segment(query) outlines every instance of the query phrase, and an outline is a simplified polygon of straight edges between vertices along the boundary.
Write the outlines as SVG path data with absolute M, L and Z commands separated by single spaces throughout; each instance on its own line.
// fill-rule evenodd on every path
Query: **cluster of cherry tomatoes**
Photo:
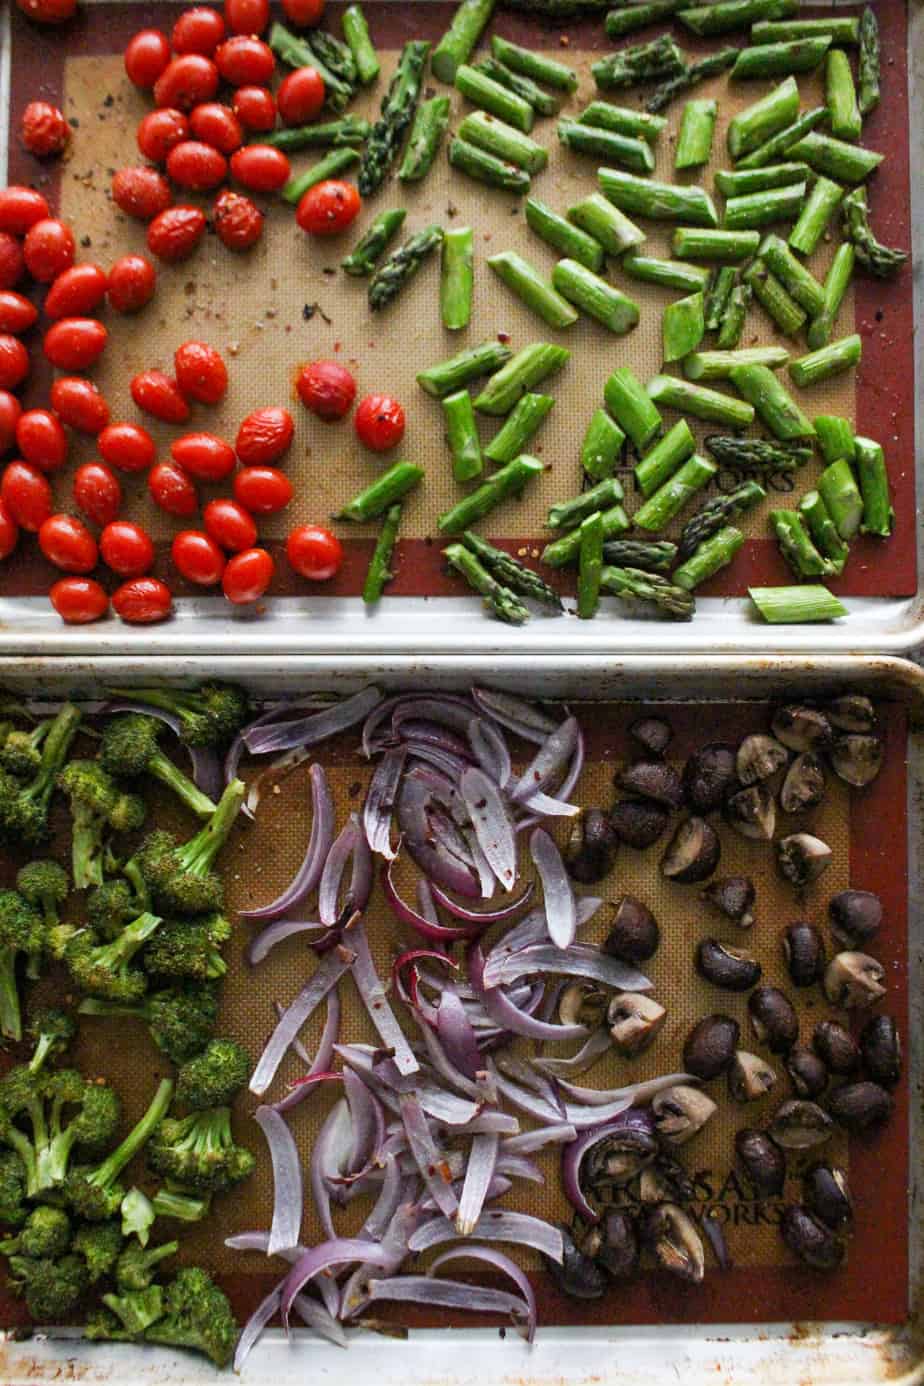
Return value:
M 303 366 L 296 379 L 296 390 L 304 406 L 323 421 L 336 421 L 346 416 L 353 404 L 357 390 L 356 382 L 350 371 L 339 363 L 331 360 L 317 360 Z M 358 438 L 370 451 L 383 452 L 397 445 L 403 438 L 406 424 L 405 411 L 398 401 L 384 394 L 370 394 L 363 398 L 357 408 L 354 423 Z

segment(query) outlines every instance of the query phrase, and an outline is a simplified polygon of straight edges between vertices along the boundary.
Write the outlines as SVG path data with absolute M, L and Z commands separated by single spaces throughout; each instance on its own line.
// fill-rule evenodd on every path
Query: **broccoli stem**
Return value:
M 147 765 L 147 771 L 172 790 L 183 803 L 196 815 L 208 819 L 215 813 L 216 804 L 196 786 L 194 782 L 160 751 L 156 751 Z
M 198 834 L 177 850 L 177 855 L 182 868 L 203 875 L 208 872 L 214 859 L 224 844 L 235 822 L 246 792 L 246 785 L 236 778 L 227 785 L 213 814 Z
M 166 1187 L 154 1194 L 152 1204 L 156 1217 L 168 1217 L 187 1222 L 200 1221 L 209 1211 L 210 1199 L 184 1193 L 177 1189 Z
M 5 948 L 0 951 L 0 1030 L 4 1037 L 19 1042 L 22 1038 L 21 1009 L 16 976 L 16 949 Z
M 147 1110 L 136 1125 L 120 1144 L 88 1177 L 88 1182 L 95 1187 L 106 1190 L 114 1184 L 122 1170 L 147 1141 L 168 1110 L 174 1091 L 174 1082 L 169 1079 L 162 1079 Z

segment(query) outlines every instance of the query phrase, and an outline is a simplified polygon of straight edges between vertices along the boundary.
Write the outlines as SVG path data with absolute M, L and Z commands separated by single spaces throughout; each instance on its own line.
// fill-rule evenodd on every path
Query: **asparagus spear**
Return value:
M 763 365 L 747 365 L 733 368 L 731 378 L 733 385 L 755 409 L 765 425 L 778 440 L 785 441 L 815 437 L 811 423 L 772 370 Z
M 725 526 L 700 543 L 693 553 L 673 572 L 672 579 L 676 586 L 691 591 L 730 563 L 744 543 L 744 534 L 734 526 Z
M 374 604 L 380 600 L 386 583 L 392 579 L 395 574 L 390 570 L 395 542 L 400 525 L 402 510 L 400 503 L 395 503 L 386 510 L 383 521 L 370 562 L 363 589 L 362 598 L 365 604 Z
M 529 137 L 496 117 L 481 111 L 475 111 L 466 116 L 457 130 L 460 138 L 484 150 L 507 163 L 511 163 L 531 174 L 542 171 L 548 163 L 548 151 Z
M 770 513 L 770 521 L 775 533 L 782 554 L 797 577 L 802 578 L 831 575 L 835 572 L 834 565 L 819 552 L 812 540 L 801 514 L 790 510 L 775 510 Z
M 793 158 L 804 161 L 817 172 L 840 182 L 854 184 L 863 182 L 882 162 L 884 155 L 820 133 L 816 130 L 811 132 L 790 149 Z
M 631 278 L 686 292 L 695 292 L 700 289 L 705 290 L 709 279 L 708 267 L 671 260 L 664 260 L 653 257 L 631 253 L 624 256 L 621 262 L 621 267 Z
M 483 458 L 470 393 L 463 388 L 446 396 L 442 400 L 446 429 L 446 434 L 452 458 L 453 477 L 460 482 L 466 482 L 480 475 L 483 469 Z
M 830 49 L 825 58 L 825 95 L 830 118 L 831 133 L 836 137 L 847 140 L 859 140 L 862 128 L 862 118 L 859 108 L 849 59 L 842 49 Z
M 617 367 L 607 380 L 604 389 L 605 404 L 609 412 L 639 450 L 646 448 L 656 438 L 661 426 L 661 415 L 629 366 Z
M 891 534 L 894 520 L 894 511 L 890 503 L 888 479 L 883 449 L 879 444 L 868 438 L 857 436 L 855 440 L 855 462 L 863 504 L 862 532 L 886 538 Z
M 562 329 L 577 321 L 578 314 L 571 304 L 522 257 L 514 251 L 505 251 L 488 258 L 488 264 L 506 286 L 528 307 L 552 327 Z
M 363 118 L 350 114 L 329 122 L 290 127 L 274 131 L 261 136 L 261 142 L 287 151 L 298 150 L 304 148 L 329 146 L 333 148 L 354 147 L 365 141 L 372 128 L 369 122 Z
M 856 188 L 845 198 L 841 207 L 844 233 L 854 247 L 857 260 L 876 277 L 885 278 L 895 273 L 908 259 L 907 252 L 882 245 L 876 238 L 870 225 L 865 188 Z
M 440 226 L 432 225 L 413 235 L 376 270 L 369 284 L 368 293 L 369 306 L 374 311 L 381 309 L 393 300 L 419 269 L 424 261 L 443 240 L 443 230 Z
M 700 345 L 705 330 L 704 317 L 704 294 L 700 291 L 692 295 L 676 300 L 665 307 L 662 319 L 662 357 L 665 363 L 681 360 Z
M 575 260 L 563 259 L 558 261 L 553 271 L 553 285 L 557 292 L 588 315 L 596 319 L 612 333 L 621 335 L 631 330 L 637 325 L 640 315 L 638 305 L 626 295 Z
M 536 234 L 559 251 L 585 265 L 592 270 L 600 270 L 604 265 L 604 249 L 593 237 L 574 225 L 538 199 L 530 197 L 525 204 L 525 216 L 527 224 Z
M 754 587 L 748 589 L 751 600 L 765 621 L 775 624 L 792 624 L 827 621 L 848 615 L 847 608 L 821 584 L 811 584 L 798 586 Z
M 642 178 L 621 170 L 602 168 L 598 170 L 598 178 L 604 194 L 622 211 L 656 220 L 678 221 L 695 226 L 717 227 L 718 219 L 712 200 L 701 187 L 666 184 L 652 179 Z
M 803 206 L 806 192 L 806 183 L 798 184 L 732 198 L 726 201 L 724 223 L 727 228 L 735 230 L 758 228 L 783 220 L 795 219 Z
M 636 527 L 655 532 L 663 530 L 697 492 L 715 475 L 718 469 L 714 463 L 694 452 L 684 465 L 647 499 L 633 517 Z
M 832 214 L 844 197 L 843 189 L 836 183 L 824 177 L 818 177 L 789 237 L 789 246 L 807 256 L 812 254 L 823 234 Z
M 706 331 L 717 331 L 720 327 L 731 294 L 737 279 L 737 270 L 732 266 L 718 266 L 711 276 L 705 298 L 704 315 Z
M 727 351 L 718 350 L 692 353 L 684 362 L 684 373 L 688 379 L 696 381 L 729 379 L 731 371 L 735 366 L 759 364 L 775 369 L 787 364 L 789 355 L 785 348 L 769 346 Z
M 675 152 L 674 168 L 678 171 L 707 164 L 711 156 L 713 139 L 718 110 L 717 102 L 710 100 L 693 99 L 686 102 Z
M 766 498 L 766 490 L 752 479 L 747 479 L 731 492 L 718 495 L 708 500 L 685 524 L 678 543 L 678 557 L 683 561 L 692 556 L 699 546 L 740 515 L 747 512 Z
M 846 457 L 841 457 L 827 466 L 818 479 L 818 490 L 832 519 L 839 537 L 845 541 L 851 540 L 859 530 L 863 515 L 863 501 L 851 467 Z
M 484 450 L 484 455 L 495 464 L 508 463 L 525 451 L 527 445 L 554 406 L 554 398 L 548 395 L 530 392 L 522 396 L 495 435 Z
M 760 240 L 758 231 L 681 227 L 676 229 L 673 236 L 672 247 L 674 254 L 696 260 L 737 263 L 749 258 L 757 251 Z
M 451 543 L 443 551 L 444 557 L 460 574 L 472 589 L 482 595 L 485 607 L 501 620 L 509 624 L 520 625 L 529 620 L 529 611 L 510 589 L 495 578 L 463 543 Z
M 363 11 L 358 4 L 350 4 L 343 13 L 341 21 L 345 37 L 350 48 L 356 68 L 358 79 L 362 85 L 367 85 L 376 80 L 380 71 L 380 65 L 371 40 Z
M 580 528 L 573 528 L 544 548 L 541 561 L 552 567 L 559 568 L 577 562 L 580 548 Z M 632 527 L 622 504 L 617 504 L 602 513 L 602 519 L 604 540 L 617 538 Z
M 695 439 L 685 419 L 680 419 L 641 459 L 634 469 L 636 481 L 644 497 L 649 497 L 674 474 L 695 451 Z
M 381 257 L 388 245 L 403 225 L 406 215 L 405 208 L 397 208 L 384 211 L 377 216 L 349 255 L 340 264 L 346 273 L 355 276 L 367 276 L 373 273 L 375 264 Z
M 852 334 L 789 363 L 789 373 L 794 383 L 801 388 L 821 383 L 840 373 L 853 368 L 861 361 L 862 345 L 859 334 Z
M 765 144 L 774 134 L 787 127 L 797 118 L 799 110 L 799 89 L 794 77 L 789 77 L 756 102 L 734 116 L 729 124 L 726 137 L 729 154 L 736 160 Z
M 441 251 L 440 307 L 443 326 L 450 330 L 460 330 L 468 325 L 472 309 L 474 269 L 473 260 L 473 231 L 467 227 L 457 227 L 444 233 Z
M 494 0 L 461 0 L 454 13 L 450 27 L 441 39 L 433 53 L 432 66 L 433 73 L 442 81 L 452 85 L 459 67 L 468 61 L 493 13 Z
M 569 119 L 561 119 L 558 124 L 558 136 L 561 143 L 574 152 L 592 155 L 640 174 L 653 172 L 655 160 L 650 145 L 644 140 Z
M 495 59 L 503 63 L 514 72 L 570 94 L 577 89 L 578 76 L 571 68 L 532 49 L 524 48 L 496 34 L 491 39 L 492 53 Z
M 364 152 L 358 179 L 359 192 L 365 197 L 376 191 L 382 184 L 398 152 L 402 140 L 414 116 L 430 46 L 429 42 L 412 40 L 404 45 L 397 67 L 381 104 L 381 113 L 370 134 Z
M 495 339 L 489 339 L 475 347 L 469 348 L 451 358 L 419 372 L 416 377 L 418 383 L 427 394 L 437 398 L 442 398 L 464 387 L 476 378 L 494 373 L 510 360 L 513 354 L 510 348 Z
M 568 208 L 568 219 L 602 246 L 604 251 L 613 256 L 618 256 L 635 246 L 642 244 L 646 239 L 645 234 L 622 212 L 599 193 L 593 193 Z M 580 255 L 571 257 L 584 263 Z
M 600 481 L 612 476 L 617 466 L 625 439 L 625 434 L 604 409 L 598 408 L 592 416 L 583 439 L 581 451 L 581 465 L 586 476 L 593 481 Z
M 516 73 L 493 57 L 487 56 L 473 66 L 475 71 L 488 78 L 527 103 L 537 115 L 556 115 L 560 106 L 560 99 L 553 94 L 546 92 L 531 79 Z
M 758 259 L 753 262 L 745 272 L 744 279 L 762 306 L 786 336 L 795 336 L 806 322 L 806 314 L 784 286 L 769 270 L 764 262 Z
M 521 132 L 528 134 L 532 128 L 535 112 L 527 101 L 475 68 L 467 65 L 458 67 L 455 78 L 455 87 L 472 103 L 497 117 Z
M 649 97 L 646 102 L 646 112 L 652 116 L 667 108 L 676 96 L 702 82 L 722 74 L 732 66 L 737 57 L 738 48 L 728 47 L 708 55 L 662 82 Z
M 313 51 L 316 66 L 323 76 L 323 69 L 333 73 L 354 91 L 358 81 L 358 71 L 349 45 L 338 39 L 334 35 L 315 28 L 305 39 Z
M 496 548 L 472 531 L 466 531 L 462 536 L 462 541 L 492 575 L 515 593 L 558 611 L 563 609 L 560 596 L 534 571 L 504 551 Z
M 767 17 L 784 17 L 796 13 L 796 0 L 721 0 L 717 3 L 682 9 L 677 17 L 691 31 L 702 37 L 708 37 L 749 27 L 754 22 Z
M 864 8 L 859 25 L 858 93 L 859 109 L 864 117 L 871 113 L 880 102 L 880 46 L 878 22 L 874 10 L 868 5 Z
M 792 442 L 774 442 L 762 439 L 737 437 L 716 434 L 707 436 L 704 441 L 707 449 L 722 467 L 746 473 L 788 473 L 796 470 L 812 457 L 812 449 L 810 445 Z
M 606 15 L 605 26 L 607 35 L 611 38 L 620 38 L 660 21 L 670 17 L 685 4 L 687 0 L 643 0 L 643 2 L 612 10 Z
M 719 328 L 717 339 L 717 347 L 721 349 L 733 349 L 739 345 L 749 306 L 752 298 L 752 288 L 744 280 L 738 279 L 730 292 Z
M 628 567 L 606 565 L 601 573 L 601 585 L 604 590 L 623 599 L 650 603 L 669 620 L 691 620 L 695 610 L 695 601 L 692 594 L 670 582 L 658 574 Z
M 744 80 L 776 78 L 815 70 L 821 63 L 830 46 L 830 37 L 820 36 L 787 43 L 777 43 L 753 46 L 740 50 L 731 73 L 733 78 Z
M 832 517 L 819 491 L 811 490 L 802 497 L 799 503 L 799 510 L 808 527 L 812 539 L 820 553 L 831 562 L 837 575 L 842 573 L 849 555 L 849 547 L 840 536 Z
M 603 90 L 615 90 L 633 86 L 638 82 L 676 75 L 685 69 L 684 56 L 672 36 L 665 34 L 650 42 L 622 49 L 595 62 L 591 69 L 596 85 Z
M 570 352 L 565 348 L 547 343 L 535 342 L 522 349 L 493 375 L 474 402 L 477 411 L 493 415 L 503 415 L 508 413 L 522 395 L 562 367 L 570 358 Z
M 787 41 L 826 34 L 833 44 L 855 46 L 859 41 L 859 19 L 842 15 L 815 19 L 763 20 L 754 24 L 751 31 L 751 41 L 757 43 Z
M 851 424 L 844 418 L 832 415 L 818 415 L 813 422 L 820 452 L 825 462 L 830 463 L 842 459 L 853 460 L 855 453 L 855 435 Z
M 506 499 L 520 494 L 529 481 L 544 471 L 544 465 L 539 459 L 527 454 L 522 454 L 495 473 L 474 491 L 465 496 L 453 506 L 438 517 L 437 525 L 441 533 L 448 534 L 461 533 L 482 519 Z
M 307 40 L 298 37 L 280 24 L 274 22 L 270 30 L 268 43 L 273 52 L 285 63 L 294 68 L 309 66 L 318 71 L 324 83 L 325 101 L 335 112 L 342 112 L 353 95 L 353 87 L 327 68 L 323 61 L 314 51 Z
M 824 288 L 804 265 L 792 253 L 786 243 L 777 235 L 767 235 L 762 243 L 760 253 L 769 270 L 775 275 L 798 304 L 811 316 L 815 316 L 822 311 L 825 301 Z
M 604 559 L 606 563 L 618 567 L 629 567 L 652 573 L 668 573 L 675 562 L 678 546 L 668 541 L 616 539 L 604 543 Z
M 449 147 L 449 162 L 455 168 L 484 183 L 518 193 L 528 192 L 530 185 L 530 176 L 525 170 L 503 160 L 457 136 L 451 140 Z
M 382 474 L 368 487 L 359 493 L 338 513 L 337 518 L 359 522 L 367 521 L 377 517 L 419 484 L 424 474 L 423 468 L 400 460 Z
M 649 144 L 655 143 L 668 122 L 664 118 L 612 104 L 602 100 L 596 100 L 588 104 L 578 118 L 579 122 L 625 135 L 644 138 Z
M 608 477 L 593 487 L 566 501 L 552 506 L 549 511 L 547 523 L 550 528 L 568 531 L 579 527 L 590 516 L 608 509 L 621 502 L 624 497 L 622 485 L 615 477 Z
M 332 150 L 308 169 L 287 182 L 281 192 L 282 198 L 292 205 L 297 205 L 306 192 L 320 182 L 335 177 L 361 158 L 359 150 L 351 148 L 339 148 Z
M 650 396 L 655 402 L 707 421 L 712 421 L 736 428 L 745 428 L 753 422 L 754 410 L 750 404 L 708 388 L 674 377 L 656 374 L 648 383 L 647 389 Z
M 603 524 L 601 512 L 596 512 L 585 518 L 580 527 L 579 569 L 577 595 L 577 614 L 580 619 L 593 619 L 599 608 L 603 562 Z
M 828 107 L 816 107 L 799 115 L 796 119 L 738 161 L 736 170 L 745 172 L 764 169 L 786 155 L 807 135 L 828 118 Z M 807 165 L 803 165 L 806 178 L 809 171 Z M 802 178 L 788 181 L 803 181 Z
M 726 197 L 734 197 L 809 180 L 810 170 L 806 164 L 791 162 L 744 168 L 742 160 L 735 171 L 717 170 L 715 174 L 716 187 Z
M 417 109 L 398 176 L 401 181 L 421 181 L 426 175 L 432 166 L 449 123 L 450 102 L 447 96 L 437 96 L 420 104 Z

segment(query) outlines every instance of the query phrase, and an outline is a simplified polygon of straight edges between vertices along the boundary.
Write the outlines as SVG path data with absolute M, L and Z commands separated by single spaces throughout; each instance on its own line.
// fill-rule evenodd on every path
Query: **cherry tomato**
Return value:
M 12 446 L 15 440 L 16 425 L 22 411 L 19 400 L 7 390 L 3 389 L 0 392 L 0 456 L 8 451 Z
M 147 234 L 147 244 L 152 254 L 169 263 L 174 263 L 188 258 L 196 248 L 206 229 L 206 220 L 203 212 L 195 206 L 179 205 L 167 209 L 154 218 L 149 224 Z
M 107 286 L 107 276 L 100 266 L 90 262 L 83 262 L 66 269 L 53 280 L 47 292 L 44 304 L 45 316 L 52 320 L 74 316 L 90 316 L 105 298 Z
M 59 580 L 51 586 L 49 596 L 52 606 L 66 624 L 86 624 L 100 619 L 108 610 L 109 598 L 101 584 L 94 579 L 69 577 Z
M 225 155 L 230 155 L 242 145 L 244 136 L 241 123 L 230 107 L 217 102 L 201 104 L 194 108 L 190 115 L 190 128 L 196 139 L 212 147 Z
M 216 435 L 204 431 L 182 435 L 171 444 L 171 453 L 175 461 L 196 479 L 207 481 L 218 481 L 229 475 L 235 465 L 234 451 L 228 443 Z
M 38 311 L 33 303 L 26 297 L 12 290 L 0 290 L 0 332 L 20 335 L 36 322 L 38 315 Z
M 290 161 L 284 152 L 269 145 L 255 143 L 240 149 L 231 156 L 230 165 L 232 175 L 237 181 L 250 190 L 265 193 L 278 191 L 287 183 L 291 175 Z
M 25 264 L 20 241 L 14 236 L 5 231 L 0 231 L 0 289 L 11 289 L 18 283 L 25 271 Z
M 287 409 L 271 406 L 254 411 L 242 421 L 236 438 L 235 449 L 240 460 L 245 465 L 274 463 L 289 449 L 294 431 L 294 423 Z
M 213 207 L 213 222 L 217 236 L 227 248 L 234 250 L 247 250 L 261 238 L 265 214 L 247 197 L 226 189 L 217 197 Z
M 286 507 L 292 499 L 293 489 L 288 477 L 281 471 L 270 466 L 253 465 L 243 468 L 235 474 L 232 484 L 235 498 L 247 510 L 254 514 L 265 515 L 277 513 Z
M 76 0 L 17 0 L 18 7 L 33 21 L 44 24 L 60 24 L 71 18 L 76 10 Z
M 158 463 L 152 467 L 148 475 L 148 486 L 151 497 L 158 507 L 171 515 L 184 518 L 196 513 L 199 503 L 197 491 L 187 473 L 174 461 L 169 460 Z
M 130 392 L 137 407 L 164 422 L 177 424 L 185 422 L 190 416 L 189 406 L 178 387 L 176 381 L 158 369 L 149 369 L 135 375 L 130 383 Z
M 196 191 L 208 191 L 224 181 L 227 174 L 227 161 L 219 151 L 210 145 L 196 140 L 189 140 L 175 146 L 167 156 L 166 166 L 168 174 L 176 184 L 185 189 Z
M 350 183 L 340 180 L 325 180 L 309 189 L 299 201 L 296 211 L 296 221 L 301 229 L 313 235 L 326 236 L 337 234 L 350 225 L 359 213 L 361 202 L 357 189 Z
M 170 58 L 170 45 L 166 34 L 157 29 L 149 28 L 135 33 L 129 41 L 124 52 L 124 64 L 126 73 L 130 81 L 136 86 L 143 89 L 151 89 L 169 64 Z
M 235 115 L 245 129 L 255 132 L 267 132 L 274 128 L 276 120 L 276 107 L 274 97 L 267 87 L 255 86 L 242 86 L 235 90 L 232 102 L 232 108 Z
M 81 371 L 92 365 L 99 357 L 105 347 L 108 337 L 107 329 L 95 319 L 80 317 L 67 317 L 54 322 L 45 334 L 43 345 L 46 357 L 55 366 L 64 371 Z
M 136 141 L 141 154 L 155 163 L 163 163 L 171 148 L 187 138 L 190 132 L 189 122 L 183 112 L 172 108 L 164 108 L 150 112 L 141 119 L 136 132 Z
M 366 447 L 375 452 L 385 451 L 397 445 L 404 436 L 406 419 L 404 409 L 398 401 L 387 395 L 373 394 L 363 398 L 358 406 L 355 417 L 355 430 L 360 440 Z
M 15 549 L 18 542 L 19 532 L 18 527 L 9 512 L 4 502 L 0 499 L 0 560 L 7 558 Z
M 277 109 L 284 124 L 294 126 L 307 123 L 315 119 L 322 109 L 325 98 L 325 88 L 323 79 L 318 71 L 310 66 L 302 66 L 289 73 L 282 82 L 276 92 Z
M 218 87 L 219 75 L 217 67 L 211 59 L 201 54 L 187 53 L 172 59 L 154 85 L 153 92 L 155 104 L 159 107 L 168 107 L 188 111 L 197 105 L 212 100 Z
M 282 8 L 287 18 L 298 27 L 315 27 L 320 21 L 324 12 L 325 0 L 283 0 Z
M 26 106 L 21 117 L 21 138 L 26 149 L 36 157 L 43 158 L 60 155 L 67 146 L 70 138 L 70 128 L 61 110 L 53 104 L 43 101 L 33 101 Z
M 19 185 L 12 185 L 0 190 L 0 230 L 21 237 L 25 236 L 32 226 L 42 220 L 50 217 L 50 210 L 47 202 L 42 194 L 33 189 Z
M 20 340 L 12 335 L 0 333 L 0 389 L 12 390 L 24 380 L 28 373 L 30 365 L 28 352 Z
M 270 11 L 269 0 L 225 0 L 224 12 L 227 29 L 234 34 L 257 35 L 263 32 L 269 23 Z
M 65 513 L 57 513 L 44 520 L 38 531 L 38 543 L 43 554 L 52 564 L 68 573 L 87 574 L 96 566 L 98 555 L 96 540 L 80 519 Z
M 327 581 L 337 574 L 343 559 L 343 550 L 339 539 L 327 529 L 316 525 L 305 524 L 294 527 L 287 538 L 286 551 L 288 560 L 294 570 L 302 576 L 314 581 Z
M 225 37 L 225 25 L 221 14 L 215 9 L 203 6 L 196 6 L 184 11 L 175 22 L 171 35 L 171 46 L 176 54 L 194 53 L 210 56 Z
M 222 578 L 222 586 L 225 597 L 234 604 L 250 604 L 262 597 L 271 583 L 275 569 L 274 560 L 264 548 L 253 547 L 235 554 L 227 561 Z
M 211 405 L 217 404 L 226 392 L 228 379 L 226 366 L 219 352 L 208 344 L 197 341 L 187 341 L 178 347 L 174 355 L 174 363 L 177 382 L 183 395 L 200 403 Z
M 177 533 L 172 541 L 171 554 L 174 565 L 183 577 L 197 585 L 212 586 L 220 581 L 225 568 L 226 561 L 224 553 L 215 541 L 205 532 L 194 530 L 185 530 Z
M 52 497 L 51 488 L 46 476 L 36 467 L 23 461 L 16 460 L 7 464 L 0 480 L 0 498 L 15 523 L 22 529 L 36 533 L 52 511 Z
M 144 577 L 124 582 L 113 595 L 112 604 L 119 618 L 128 624 L 152 624 L 167 618 L 172 612 L 172 594 L 166 584 L 155 578 Z
M 93 382 L 82 376 L 61 376 L 53 381 L 50 391 L 50 404 L 64 424 L 81 432 L 93 435 L 97 434 L 109 423 L 109 407 L 104 397 Z
M 144 471 L 154 463 L 156 454 L 153 439 L 146 429 L 136 423 L 120 421 L 108 424 L 100 433 L 97 440 L 97 446 L 102 457 L 106 462 L 122 471 L 130 473 Z
M 236 501 L 228 497 L 222 497 L 208 501 L 203 511 L 203 521 L 205 529 L 212 539 L 224 549 L 234 553 L 254 546 L 257 536 L 257 526 L 251 514 Z
M 128 578 L 141 576 L 148 571 L 154 562 L 155 554 L 154 545 L 146 531 L 139 525 L 123 520 L 115 520 L 104 526 L 99 539 L 99 552 L 103 562 L 114 572 L 120 576 Z
M 111 190 L 113 201 L 123 213 L 141 220 L 150 221 L 173 204 L 173 195 L 166 178 L 155 169 L 143 166 L 121 168 L 112 179 Z
M 267 44 L 257 37 L 245 35 L 236 35 L 222 43 L 215 53 L 215 61 L 222 78 L 232 86 L 255 85 L 267 85 L 275 70 L 275 59 L 272 51 Z
M 19 452 L 24 459 L 47 473 L 59 470 L 66 463 L 68 450 L 68 439 L 60 420 L 47 409 L 37 408 L 22 412 L 17 423 L 16 439 Z
M 305 365 L 300 371 L 296 381 L 297 392 L 303 404 L 318 417 L 327 421 L 341 419 L 349 410 L 356 395 L 356 383 L 350 372 L 336 361 L 319 360 Z
M 73 492 L 76 504 L 93 523 L 101 527 L 108 525 L 118 517 L 122 503 L 122 490 L 119 480 L 112 470 L 100 461 L 92 461 L 79 466 L 74 475 Z
M 75 240 L 70 227 L 59 219 L 47 218 L 34 224 L 26 234 L 23 245 L 23 251 L 26 267 L 34 279 L 48 283 L 73 264 L 75 252 Z
M 141 255 L 130 254 L 120 258 L 110 269 L 108 284 L 108 302 L 116 312 L 127 313 L 138 311 L 148 303 L 154 294 L 156 285 L 156 272 L 152 264 Z

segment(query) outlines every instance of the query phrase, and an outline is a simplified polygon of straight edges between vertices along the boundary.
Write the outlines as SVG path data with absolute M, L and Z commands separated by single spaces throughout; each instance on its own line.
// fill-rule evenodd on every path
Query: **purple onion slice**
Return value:
M 383 699 L 380 690 L 371 686 L 349 698 L 339 701 L 320 711 L 307 716 L 266 726 L 253 727 L 244 733 L 245 746 L 253 754 L 269 754 L 297 747 L 306 748 L 326 740 L 361 721 Z
M 489 864 L 503 889 L 508 892 L 512 890 L 517 878 L 517 851 L 514 833 L 501 792 L 496 784 L 479 768 L 471 767 L 463 773 L 460 783 L 460 791 L 471 819 L 478 842 Z
M 369 1262 L 375 1265 L 387 1264 L 388 1252 L 379 1245 L 366 1239 L 354 1239 L 334 1237 L 309 1250 L 295 1264 L 283 1283 L 281 1305 L 283 1320 L 287 1324 L 290 1311 L 295 1297 L 309 1281 L 330 1270 L 352 1262 Z
M 577 720 L 573 717 L 567 717 L 541 744 L 535 756 L 511 790 L 511 798 L 516 803 L 525 803 L 554 783 L 560 782 L 564 775 L 566 764 L 577 746 L 579 731 Z
M 495 1168 L 500 1138 L 496 1133 L 480 1133 L 473 1136 L 455 1222 L 456 1230 L 461 1237 L 471 1235 L 483 1210 Z
M 520 1291 L 527 1307 L 527 1323 L 525 1336 L 528 1343 L 533 1343 L 537 1320 L 537 1310 L 534 1292 L 526 1273 L 508 1257 L 492 1248 L 474 1245 L 449 1249 L 436 1258 L 429 1268 L 428 1274 L 432 1276 L 444 1265 L 452 1261 L 466 1258 L 478 1260 L 499 1270 L 510 1278 Z
M 471 1233 L 475 1239 L 507 1242 L 534 1249 L 560 1264 L 563 1258 L 563 1244 L 560 1229 L 547 1222 L 528 1214 L 504 1210 L 487 1210 L 477 1221 Z M 409 1246 L 411 1251 L 417 1253 L 446 1242 L 458 1240 L 460 1235 L 453 1223 L 444 1217 L 433 1219 L 419 1227 L 410 1238 Z
M 651 1112 L 648 1108 L 628 1110 L 624 1113 L 582 1132 L 577 1139 L 562 1149 L 562 1180 L 564 1192 L 577 1211 L 592 1225 L 601 1221 L 603 1214 L 591 1205 L 582 1191 L 580 1180 L 580 1168 L 586 1154 L 595 1144 L 616 1132 L 636 1130 L 652 1137 L 655 1133 L 655 1125 Z
M 513 695 L 487 688 L 473 687 L 472 696 L 479 709 L 490 718 L 511 730 L 523 739 L 537 743 L 543 742 L 557 728 L 557 723 L 532 703 Z
M 274 1194 L 274 1208 L 267 1254 L 271 1255 L 298 1244 L 303 1211 L 303 1188 L 300 1158 L 295 1141 L 283 1117 L 271 1107 L 259 1106 L 253 1116 L 260 1126 L 266 1139 L 272 1163 Z
M 510 954 L 505 958 L 491 959 L 485 963 L 484 981 L 487 986 L 502 986 L 517 981 L 520 977 L 550 974 L 584 978 L 616 991 L 646 992 L 652 990 L 652 983 L 645 975 L 591 945 L 573 944 L 565 950 L 549 944 L 534 944 Z
M 280 1063 L 304 1024 L 328 992 L 353 965 L 355 956 L 349 949 L 338 948 L 326 955 L 319 964 L 313 976 L 283 1014 L 258 1061 L 250 1082 L 250 1091 L 260 1097 L 271 1083 Z
M 450 1218 L 455 1216 L 458 1206 L 457 1200 L 452 1188 L 444 1156 L 434 1140 L 424 1111 L 416 1094 L 407 1092 L 400 1099 L 401 1116 L 407 1136 L 409 1148 L 426 1186 L 442 1212 Z
M 275 900 L 260 908 L 238 912 L 241 917 L 254 920 L 279 918 L 309 895 L 318 886 L 333 840 L 334 808 L 326 773 L 320 765 L 313 763 L 308 771 L 312 805 L 312 823 L 306 855 L 291 883 Z
M 574 892 L 559 850 L 555 842 L 543 828 L 535 828 L 529 839 L 530 854 L 541 879 L 549 935 L 555 945 L 561 949 L 569 948 L 574 939 L 577 927 L 577 914 Z
M 363 824 L 367 842 L 372 852 L 377 853 L 390 862 L 396 857 L 398 851 L 391 846 L 391 820 L 401 776 L 407 756 L 407 747 L 394 747 L 387 750 L 372 776 L 366 796 L 363 812 Z

